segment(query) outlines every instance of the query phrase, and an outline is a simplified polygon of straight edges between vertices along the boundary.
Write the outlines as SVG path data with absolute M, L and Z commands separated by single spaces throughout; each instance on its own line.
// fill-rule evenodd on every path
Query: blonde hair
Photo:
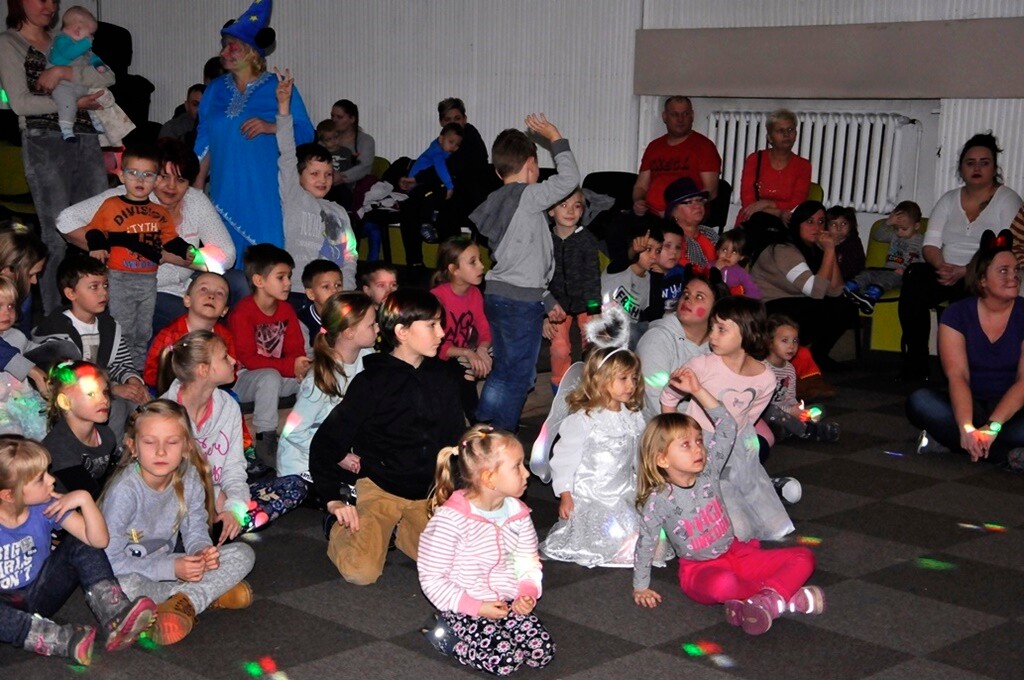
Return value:
M 642 408 L 644 399 L 644 385 L 640 369 L 640 360 L 633 352 L 620 348 L 607 347 L 591 350 L 584 367 L 584 374 L 581 384 L 567 397 L 570 413 L 583 410 L 588 416 L 592 410 L 607 408 L 610 398 L 607 387 L 619 372 L 630 372 L 634 375 L 635 387 L 630 399 L 625 405 L 630 411 L 638 411 Z
M 62 408 L 58 402 L 60 394 L 65 394 L 66 390 L 74 385 L 80 385 L 82 380 L 87 378 L 102 379 L 105 384 L 105 392 L 109 395 L 109 378 L 105 370 L 98 366 L 89 362 L 67 360 L 54 365 L 50 370 L 47 377 L 50 393 L 48 401 L 48 422 L 51 427 L 66 417 L 65 412 L 70 409 Z
M 157 390 L 159 394 L 166 392 L 174 377 L 184 384 L 194 381 L 196 369 L 199 365 L 211 363 L 213 350 L 218 345 L 227 349 L 226 341 L 214 332 L 207 330 L 196 330 L 183 336 L 171 346 L 161 351 L 158 367 Z
M 14 498 L 14 512 L 19 515 L 25 507 L 23 497 L 24 485 L 47 470 L 51 460 L 50 455 L 44 446 L 36 441 L 24 438 L 18 435 L 1 435 L 0 440 L 0 490 L 12 490 Z
M 0 300 L 10 300 L 10 303 L 16 306 L 20 303 L 20 294 L 16 283 L 9 277 L 5 275 L 0 275 Z
M 337 339 L 346 330 L 353 327 L 363 320 L 367 314 L 376 314 L 376 309 L 371 298 L 363 292 L 340 292 L 331 296 L 325 301 L 321 315 L 322 328 L 313 341 L 313 357 L 312 364 L 314 385 L 329 397 L 340 398 L 344 397 L 337 373 L 347 378 L 341 361 L 334 349 Z
M 251 45 L 239 39 L 239 43 L 244 47 L 245 52 L 243 59 L 248 62 L 251 71 L 253 75 L 258 77 L 267 71 L 267 66 L 266 59 Z
M 688 415 L 676 413 L 656 415 L 647 425 L 642 435 L 637 475 L 636 508 L 642 511 L 644 505 L 652 493 L 668 484 L 668 479 L 663 470 L 657 464 L 657 457 L 664 453 L 673 440 L 689 432 L 702 432 L 700 425 L 697 421 Z
M 107 492 L 113 485 L 113 481 L 125 473 L 125 469 L 137 462 L 135 438 L 140 421 L 147 417 L 161 417 L 176 420 L 181 427 L 186 440 L 185 453 L 180 464 L 173 474 L 171 482 L 179 502 L 179 508 L 172 534 L 178 530 L 187 510 L 184 492 L 184 477 L 190 465 L 196 469 L 204 489 L 208 526 L 212 526 L 215 513 L 214 496 L 210 470 L 207 460 L 194 439 L 190 419 L 184 407 L 167 399 L 157 399 L 139 407 L 128 420 L 123 441 L 127 455 L 122 455 L 113 478 L 101 496 L 101 503 Z
M 462 483 L 463 487 L 473 489 L 478 484 L 481 473 L 495 468 L 497 464 L 497 456 L 509 447 L 520 445 L 515 436 L 506 431 L 496 429 L 489 425 L 478 424 L 467 431 L 457 445 L 444 448 L 438 453 L 435 474 L 435 482 L 430 495 L 428 505 L 428 511 L 431 516 L 439 506 L 444 504 L 456 489 L 456 478 L 452 468 L 457 463 L 458 478 Z

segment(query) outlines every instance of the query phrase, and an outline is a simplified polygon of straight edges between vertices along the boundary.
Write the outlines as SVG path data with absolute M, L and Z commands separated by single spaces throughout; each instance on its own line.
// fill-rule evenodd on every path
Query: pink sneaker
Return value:
M 771 628 L 773 617 L 768 608 L 761 601 L 750 602 L 735 600 L 730 600 L 724 603 L 726 619 L 730 624 L 741 627 L 748 635 L 760 635 L 765 633 Z
M 817 586 L 804 586 L 798 590 L 788 602 L 786 608 L 789 612 L 802 614 L 817 615 L 822 613 L 825 609 L 825 598 L 823 590 Z

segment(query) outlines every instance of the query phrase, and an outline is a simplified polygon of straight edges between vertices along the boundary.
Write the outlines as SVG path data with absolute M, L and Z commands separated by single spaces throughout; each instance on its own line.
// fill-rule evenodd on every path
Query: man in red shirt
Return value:
M 721 167 L 721 158 L 712 141 L 693 129 L 694 111 L 689 98 L 682 96 L 673 96 L 666 99 L 662 116 L 667 133 L 651 142 L 645 150 L 641 163 L 638 177 L 633 189 L 633 212 L 638 218 L 652 213 L 658 217 L 663 216 L 665 206 L 664 191 L 669 184 L 682 177 L 690 177 L 696 184 L 698 188 L 708 192 L 710 199 L 716 198 Z

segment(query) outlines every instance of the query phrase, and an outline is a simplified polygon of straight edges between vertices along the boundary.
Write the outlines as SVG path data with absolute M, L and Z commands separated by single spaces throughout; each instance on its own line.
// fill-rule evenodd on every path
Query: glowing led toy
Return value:
M 644 378 L 645 383 L 650 387 L 659 389 L 665 387 L 669 381 L 669 372 L 661 371 L 645 377 Z
M 225 267 L 226 255 L 222 249 L 213 245 L 209 245 L 198 248 L 192 247 L 189 251 L 193 253 L 193 264 L 202 268 L 209 272 L 223 275 L 225 272 Z
M 916 452 L 920 454 L 924 453 L 930 442 L 930 440 L 926 431 L 922 430 L 918 438 L 916 448 Z
M 814 405 L 805 408 L 804 402 L 802 400 L 799 402 L 800 416 L 800 420 L 804 422 L 818 422 L 824 414 L 823 410 L 820 406 Z
M 902 452 L 889 450 L 883 450 L 883 453 L 893 457 L 903 457 L 904 454 Z

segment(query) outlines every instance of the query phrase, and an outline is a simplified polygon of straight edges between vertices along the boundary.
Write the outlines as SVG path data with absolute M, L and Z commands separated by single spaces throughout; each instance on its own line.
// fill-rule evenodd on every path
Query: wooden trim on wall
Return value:
M 683 95 L 713 97 L 908 99 L 975 98 L 1024 98 L 1024 17 L 1009 18 L 815 26 L 708 29 L 649 29 L 636 31 L 634 93 L 638 95 Z

